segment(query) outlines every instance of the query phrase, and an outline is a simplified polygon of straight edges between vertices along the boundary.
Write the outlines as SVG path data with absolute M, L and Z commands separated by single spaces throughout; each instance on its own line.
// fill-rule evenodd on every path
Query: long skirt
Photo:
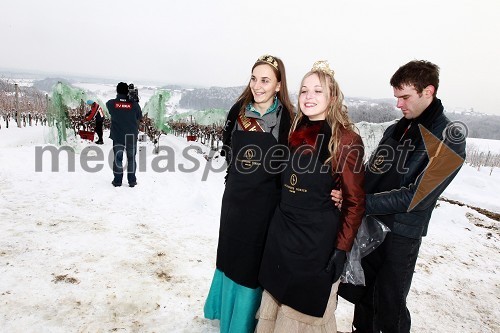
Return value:
M 323 317 L 314 317 L 297 311 L 290 307 L 283 304 L 279 304 L 265 289 L 262 296 L 261 306 L 257 314 L 258 323 L 256 329 L 256 333 L 336 333 L 337 331 L 335 312 L 337 305 L 337 291 L 340 279 L 332 287 L 326 310 Z
M 216 268 L 210 289 L 204 308 L 204 316 L 208 319 L 220 319 L 220 333 L 253 333 L 257 324 L 256 313 L 259 307 L 261 301 L 262 291 L 260 287 L 253 289 L 238 284 L 229 278 L 221 271 Z

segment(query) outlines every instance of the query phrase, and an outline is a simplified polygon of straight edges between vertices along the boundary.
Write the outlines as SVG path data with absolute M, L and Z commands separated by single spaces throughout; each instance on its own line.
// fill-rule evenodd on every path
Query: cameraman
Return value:
M 139 103 L 139 101 L 138 88 L 135 88 L 134 84 L 132 83 L 128 85 L 128 98 L 130 101 L 134 101 L 138 103 Z
M 135 172 L 136 172 L 136 164 L 135 157 L 137 149 L 138 123 L 142 118 L 142 112 L 139 103 L 128 98 L 129 90 L 129 86 L 123 82 L 119 82 L 116 88 L 117 96 L 115 99 L 110 99 L 106 104 L 111 117 L 111 122 L 110 137 L 113 141 L 113 149 L 114 157 L 113 170 L 114 178 L 111 184 L 116 187 L 121 186 L 123 175 L 123 167 L 122 163 L 124 149 L 127 157 L 127 179 L 130 187 L 134 187 L 137 183 Z

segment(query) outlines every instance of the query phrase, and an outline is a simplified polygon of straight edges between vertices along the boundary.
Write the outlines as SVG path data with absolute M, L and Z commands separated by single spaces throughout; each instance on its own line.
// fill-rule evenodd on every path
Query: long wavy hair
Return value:
M 331 129 L 332 133 L 330 140 L 328 144 L 328 149 L 330 153 L 330 157 L 325 162 L 325 164 L 331 161 L 334 166 L 337 166 L 341 143 L 342 129 L 346 129 L 351 131 L 355 131 L 355 127 L 348 115 L 347 108 L 344 104 L 344 96 L 336 80 L 330 75 L 320 70 L 312 70 L 305 74 L 301 82 L 299 92 L 303 84 L 305 79 L 310 76 L 315 74 L 318 75 L 320 82 L 323 88 L 327 87 L 326 91 L 328 103 L 326 115 L 325 119 Z M 294 131 L 304 115 L 300 107 L 300 103 L 298 100 L 297 107 L 298 111 L 290 130 L 290 135 Z
M 277 97 L 281 103 L 290 115 L 290 119 L 293 119 L 294 111 L 294 107 L 290 100 L 287 84 L 285 68 L 283 63 L 281 59 L 273 56 L 273 58 L 277 61 L 278 69 L 275 68 L 267 62 L 258 60 L 252 67 L 251 72 L 259 65 L 268 65 L 273 71 L 277 77 L 277 81 L 281 83 L 280 89 L 277 93 Z M 248 83 L 242 94 L 238 97 L 237 102 L 242 102 L 242 112 L 248 104 L 254 101 L 252 92 L 250 86 L 250 79 Z

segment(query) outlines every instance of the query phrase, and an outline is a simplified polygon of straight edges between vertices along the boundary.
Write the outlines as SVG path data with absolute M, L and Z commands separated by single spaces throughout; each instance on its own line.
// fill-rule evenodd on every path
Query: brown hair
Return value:
M 391 86 L 397 89 L 402 89 L 404 85 L 413 86 L 419 95 L 422 93 L 423 89 L 430 85 L 434 86 L 434 98 L 436 95 L 439 84 L 439 67 L 431 62 L 423 60 L 413 60 L 399 68 L 393 75 L 390 80 Z
M 291 120 L 293 118 L 294 108 L 290 100 L 286 80 L 286 74 L 284 65 L 281 59 L 276 57 L 271 56 L 276 60 L 278 69 L 277 69 L 267 61 L 260 60 L 260 58 L 256 61 L 251 70 L 251 72 L 259 65 L 263 64 L 268 65 L 272 69 L 276 76 L 279 83 L 281 83 L 280 88 L 281 89 L 277 92 L 277 96 L 281 103 L 288 112 Z M 242 94 L 238 97 L 237 102 L 242 102 L 242 110 L 244 110 L 247 105 L 253 101 L 253 95 L 251 91 L 250 84 L 250 80 Z

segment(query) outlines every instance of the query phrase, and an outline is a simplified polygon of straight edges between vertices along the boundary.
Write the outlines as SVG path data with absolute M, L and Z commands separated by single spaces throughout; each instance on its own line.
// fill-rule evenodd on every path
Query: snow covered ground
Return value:
M 167 147 L 160 155 L 152 155 L 152 143 L 140 142 L 138 184 L 135 188 L 111 186 L 112 171 L 104 157 L 109 155 L 111 143 L 106 134 L 103 147 L 79 140 L 75 141 L 75 171 L 68 171 L 68 157 L 62 152 L 58 172 L 53 172 L 49 153 L 45 152 L 42 158 L 37 157 L 36 147 L 46 147 L 44 139 L 47 129 L 43 127 L 9 128 L 1 127 L 0 139 L 0 332 L 218 332 L 218 322 L 203 319 L 203 306 L 214 269 L 224 172 L 207 171 L 208 147 L 169 135 L 161 137 L 161 145 Z M 424 238 L 409 298 L 409 307 L 412 313 L 412 332 L 500 332 L 499 224 L 469 208 L 440 201 L 433 214 L 428 236 Z M 445 193 L 445 197 L 500 213 L 497 190 L 500 186 L 500 172 L 478 171 L 465 165 Z M 337 312 L 339 330 L 348 331 L 353 307 L 341 299 Z M 86 146 L 104 150 L 102 157 L 94 150 L 89 153 L 95 160 L 82 163 Z M 213 169 L 221 169 L 221 158 L 214 157 Z M 37 160 L 43 162 L 41 172 L 36 172 Z M 90 173 L 89 168 L 101 169 Z

